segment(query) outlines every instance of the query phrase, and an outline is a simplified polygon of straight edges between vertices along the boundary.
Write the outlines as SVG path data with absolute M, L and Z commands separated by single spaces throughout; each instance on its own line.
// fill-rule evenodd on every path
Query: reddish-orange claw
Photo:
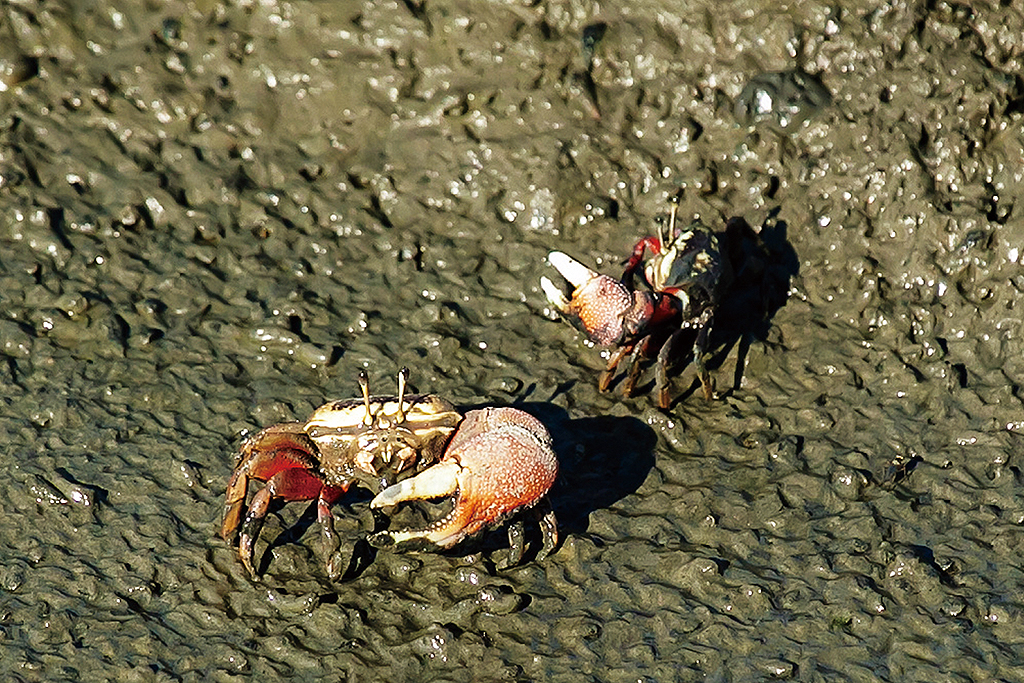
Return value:
M 372 508 L 389 508 L 405 501 L 455 496 L 451 513 L 421 529 L 390 530 L 379 532 L 370 537 L 370 543 L 378 547 L 394 545 L 407 548 L 449 548 L 486 528 L 501 524 L 517 513 L 543 503 L 556 478 L 558 467 L 548 431 L 539 420 L 518 409 L 505 407 L 477 410 L 467 413 L 439 463 L 380 492 L 371 502 Z M 539 516 L 543 534 L 543 547 L 537 557 L 547 556 L 557 544 L 557 529 L 553 511 L 547 506 Z M 509 530 L 510 550 L 508 565 L 519 564 L 523 551 L 523 534 L 519 519 Z

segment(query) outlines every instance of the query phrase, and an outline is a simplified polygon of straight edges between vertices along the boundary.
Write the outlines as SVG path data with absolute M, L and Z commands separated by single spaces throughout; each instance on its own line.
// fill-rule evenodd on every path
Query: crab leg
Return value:
M 333 517 L 329 511 L 330 506 L 346 491 L 342 487 L 324 487 L 321 482 L 307 471 L 299 468 L 291 468 L 280 472 L 269 479 L 265 487 L 259 490 L 254 496 L 241 527 L 239 538 L 239 556 L 243 564 L 253 578 L 257 580 L 258 576 L 253 566 L 255 543 L 263 526 L 270 503 L 276 498 L 284 498 L 291 501 L 318 498 L 318 516 L 322 526 L 322 531 L 328 557 L 331 557 L 340 545 L 333 527 Z
M 599 390 L 603 392 L 608 390 L 616 374 L 616 371 L 623 358 L 631 354 L 634 348 L 634 344 L 628 344 L 623 346 L 618 347 L 611 355 L 605 370 L 600 374 L 598 382 Z
M 321 525 L 326 554 L 330 563 L 340 545 L 333 526 L 334 519 L 329 509 L 347 489 L 349 485 L 329 486 L 320 478 L 318 466 L 314 457 L 315 447 L 302 429 L 302 423 L 285 423 L 261 430 L 243 443 L 241 459 L 229 482 L 221 535 L 228 540 L 239 530 L 238 549 L 240 559 L 253 578 L 258 578 L 253 566 L 255 543 L 262 528 L 271 502 L 276 498 L 291 500 L 308 500 L 317 499 L 318 519 Z M 254 479 L 266 481 L 266 485 L 255 494 L 243 516 L 249 481 Z
M 315 452 L 315 447 L 304 432 L 302 422 L 280 424 L 260 431 L 246 439 L 242 445 L 240 457 L 228 485 L 221 534 L 222 538 L 229 539 L 238 529 L 250 479 L 267 481 L 280 471 L 291 468 L 316 468 L 316 463 L 311 453 Z
M 330 509 L 338 499 L 347 491 L 347 487 L 323 487 L 317 499 L 317 515 L 321 530 L 323 545 L 323 555 L 326 559 L 326 571 L 331 578 L 335 578 L 341 573 L 337 563 L 339 559 L 338 554 L 341 544 L 334 526 L 334 517 Z
M 630 359 L 628 367 L 628 372 L 622 384 L 622 392 L 625 397 L 631 397 L 635 390 L 637 382 L 639 381 L 642 368 L 640 360 L 649 353 L 652 337 L 648 334 L 637 343 L 630 354 Z
M 699 329 L 694 348 L 694 363 L 698 373 L 705 399 L 710 400 L 715 397 L 715 385 L 706 366 L 705 359 L 707 352 L 708 341 L 712 327 L 713 313 L 709 309 L 698 324 Z
M 536 555 L 535 559 L 540 560 L 550 554 L 558 544 L 558 534 L 556 517 L 549 501 L 546 497 L 534 508 L 530 510 L 530 515 L 535 518 L 540 528 L 542 540 L 542 548 Z M 525 544 L 525 537 L 523 520 L 519 519 L 508 527 L 508 535 L 510 550 L 507 560 L 507 567 L 517 566 L 521 561 Z

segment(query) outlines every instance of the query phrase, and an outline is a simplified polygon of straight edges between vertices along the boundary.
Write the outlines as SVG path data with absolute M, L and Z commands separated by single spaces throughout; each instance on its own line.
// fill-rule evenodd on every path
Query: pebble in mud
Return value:
M 831 104 L 832 98 L 831 94 L 818 77 L 799 70 L 759 73 L 747 82 L 736 101 L 734 112 L 738 121 L 748 126 L 766 121 L 783 131 L 795 130 L 802 124 Z

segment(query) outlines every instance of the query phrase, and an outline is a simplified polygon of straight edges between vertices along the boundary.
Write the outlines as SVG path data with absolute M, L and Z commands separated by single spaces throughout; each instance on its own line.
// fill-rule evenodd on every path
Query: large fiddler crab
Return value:
M 599 377 L 599 387 L 602 392 L 609 387 L 621 362 L 628 356 L 628 373 L 623 383 L 623 393 L 629 397 L 634 390 L 642 368 L 641 360 L 657 353 L 656 382 L 660 406 L 666 410 L 671 404 L 668 379 L 668 367 L 678 344 L 688 334 L 693 335 L 692 357 L 706 398 L 714 397 L 714 385 L 705 363 L 714 312 L 722 290 L 729 280 L 729 268 L 715 233 L 698 221 L 683 229 L 676 229 L 677 200 L 673 200 L 667 235 L 663 234 L 659 223 L 659 236 L 647 236 L 636 243 L 620 280 L 595 272 L 563 252 L 553 251 L 548 256 L 549 263 L 575 288 L 570 298 L 547 277 L 541 277 L 541 286 L 549 302 L 571 322 L 582 329 L 594 344 L 613 347 L 606 370 Z M 639 275 L 644 288 L 634 289 L 634 280 Z M 645 260 L 648 249 L 652 256 Z
M 369 540 L 376 547 L 448 548 L 483 529 L 500 524 L 521 511 L 545 501 L 557 473 L 557 463 L 546 428 L 535 418 L 515 408 L 485 408 L 462 415 L 447 401 L 434 395 L 406 395 L 408 369 L 398 374 L 398 396 L 370 396 L 367 372 L 360 372 L 361 399 L 337 400 L 319 407 L 306 422 L 289 422 L 270 426 L 246 438 L 228 486 L 221 535 L 231 541 L 237 532 L 239 557 L 251 576 L 258 577 L 253 565 L 254 547 L 272 500 L 316 500 L 329 576 L 337 576 L 340 567 L 336 565 L 340 542 L 335 531 L 331 507 L 354 483 L 375 493 L 371 508 L 391 510 L 404 501 L 452 496 L 452 511 L 424 529 L 385 530 L 373 534 Z M 537 557 L 546 556 L 558 544 L 555 517 L 547 504 L 539 507 L 543 546 Z M 510 525 L 508 566 L 520 563 L 524 547 L 522 518 Z M 246 507 L 249 480 L 265 481 Z

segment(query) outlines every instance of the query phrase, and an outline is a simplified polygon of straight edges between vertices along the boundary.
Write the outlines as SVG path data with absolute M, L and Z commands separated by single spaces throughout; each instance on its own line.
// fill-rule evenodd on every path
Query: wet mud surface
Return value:
M 631 3 L 622 7 L 570 2 L 77 2 L 74 9 L 31 1 L 4 4 L 0 18 L 0 468 L 0 671 L 5 680 L 229 681 L 234 680 L 858 681 L 1022 680 L 1021 433 L 1021 292 L 1024 15 L 998 3 L 803 3 L 781 12 L 774 3 Z M 301 419 L 328 399 L 356 396 L 360 367 L 381 387 L 405 364 L 416 390 L 438 393 L 461 407 L 518 404 L 549 427 L 563 468 L 552 497 L 564 540 L 552 557 L 502 571 L 503 533 L 444 554 L 378 552 L 353 578 L 333 582 L 325 576 L 315 519 L 300 502 L 273 511 L 256 548 L 265 577 L 253 583 L 218 532 L 226 484 L 242 434 L 278 421 Z M 595 388 L 603 357 L 550 311 L 538 286 L 548 250 L 560 249 L 614 276 L 637 239 L 652 232 L 681 188 L 681 215 L 739 233 L 740 276 L 718 315 L 712 368 L 721 398 L 705 402 L 690 367 L 678 370 L 671 409 L 661 412 L 650 392 L 628 399 Z M 372 525 L 364 494 L 336 506 L 337 528 L 350 546 Z

